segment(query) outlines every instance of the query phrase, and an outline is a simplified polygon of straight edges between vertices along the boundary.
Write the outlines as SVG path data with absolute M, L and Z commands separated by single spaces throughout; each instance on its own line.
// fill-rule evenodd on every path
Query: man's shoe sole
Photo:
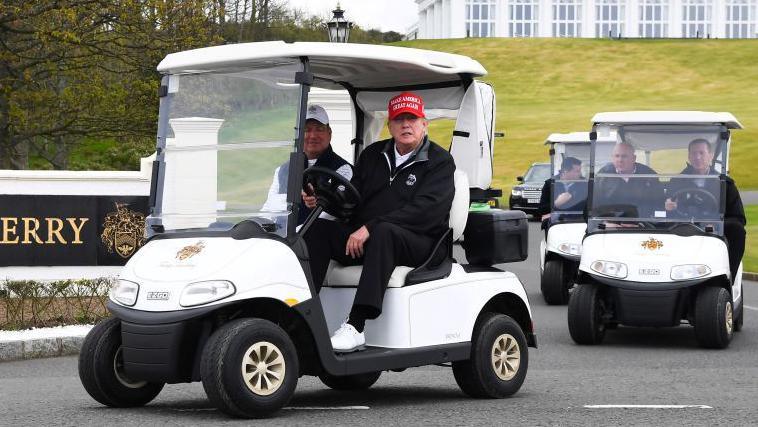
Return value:
M 365 349 L 365 344 L 361 344 L 361 345 L 355 347 L 351 349 L 342 350 L 340 349 L 334 349 L 334 352 L 339 354 L 340 353 L 350 353 L 363 350 Z

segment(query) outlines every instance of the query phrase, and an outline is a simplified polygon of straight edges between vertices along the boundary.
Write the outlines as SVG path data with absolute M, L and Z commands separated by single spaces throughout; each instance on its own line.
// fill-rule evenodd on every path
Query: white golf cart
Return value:
M 541 266 L 541 290 L 544 300 L 550 305 L 563 305 L 569 302 L 569 291 L 573 286 L 579 263 L 583 238 L 586 231 L 585 209 L 587 194 L 587 186 L 590 169 L 590 132 L 574 132 L 570 133 L 552 133 L 544 143 L 550 146 L 549 150 L 551 161 L 552 178 L 549 182 L 550 186 L 545 189 L 550 205 L 550 218 L 542 223 L 545 231 L 540 244 Z M 572 179 L 562 178 L 560 174 L 561 166 L 565 158 L 573 158 L 581 163 L 581 175 Z M 598 158 L 609 158 L 600 154 Z M 562 197 L 561 193 L 569 193 Z
M 616 133 L 617 144 L 632 144 L 636 158 L 635 173 L 617 174 L 617 167 L 611 164 L 590 172 L 587 233 L 583 241 L 576 289 L 572 292 L 568 308 L 568 327 L 573 340 L 580 344 L 596 344 L 602 341 L 605 331 L 618 325 L 658 327 L 676 326 L 684 322 L 693 325 L 697 341 L 706 348 L 726 348 L 732 339 L 733 331 L 741 329 L 743 314 L 741 267 L 736 277 L 731 277 L 727 247 L 724 235 L 725 188 L 731 129 L 741 129 L 740 123 L 730 113 L 686 112 L 601 112 L 593 118 L 592 164 L 602 165 L 599 153 L 613 150 L 599 138 Z M 706 140 L 712 153 L 711 175 L 681 174 L 687 165 L 689 143 Z
M 107 304 L 113 316 L 95 326 L 85 340 L 79 360 L 79 374 L 86 391 L 103 405 L 123 407 L 144 405 L 156 397 L 166 383 L 201 381 L 211 402 L 222 411 L 236 417 L 265 417 L 287 404 L 301 375 L 318 375 L 328 387 L 344 390 L 369 388 L 384 371 L 434 364 L 451 365 L 455 379 L 466 395 L 499 399 L 517 392 L 528 370 L 528 346 L 536 346 L 530 307 L 523 286 L 514 274 L 491 268 L 492 264 L 522 259 L 521 255 L 488 249 L 512 238 L 523 239 L 527 224 L 524 217 L 512 216 L 513 233 L 492 233 L 476 245 L 478 265 L 462 265 L 452 259 L 452 241 L 460 237 L 467 222 L 469 199 L 467 174 L 479 183 L 491 178 L 491 157 L 481 154 L 482 129 L 492 131 L 481 113 L 483 94 L 492 88 L 473 79 L 486 73 L 480 63 L 463 56 L 396 47 L 349 44 L 265 42 L 212 47 L 168 55 L 158 66 L 162 79 L 157 152 L 151 196 L 153 212 L 148 221 L 150 239 L 125 266 Z M 329 338 L 351 306 L 361 267 L 332 266 L 319 295 L 310 275 L 307 250 L 302 237 L 323 210 L 342 220 L 348 218 L 360 202 L 360 196 L 348 180 L 329 170 L 315 167 L 304 170 L 303 144 L 305 116 L 310 87 L 348 91 L 351 97 L 356 158 L 365 145 L 377 140 L 384 123 L 388 99 L 401 91 L 413 90 L 424 98 L 429 117 L 458 117 L 452 151 L 457 163 L 455 199 L 450 214 L 451 231 L 442 237 L 427 262 L 417 268 L 397 267 L 391 278 L 380 317 L 365 324 L 366 350 L 347 354 L 334 354 Z M 315 185 L 319 206 L 296 232 L 297 207 L 304 180 Z M 275 170 L 286 162 L 289 171 L 279 188 L 287 189 L 281 210 L 263 210 Z

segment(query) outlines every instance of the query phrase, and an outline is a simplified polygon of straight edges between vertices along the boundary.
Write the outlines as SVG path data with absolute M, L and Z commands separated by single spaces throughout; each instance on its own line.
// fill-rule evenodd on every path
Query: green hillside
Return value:
M 732 112 L 747 129 L 734 132 L 730 170 L 740 189 L 758 188 L 758 174 L 751 172 L 758 160 L 758 40 L 624 40 L 586 39 L 488 39 L 424 40 L 398 43 L 404 46 L 458 53 L 477 59 L 490 73 L 483 79 L 494 85 L 497 96 L 497 128 L 506 132 L 506 138 L 499 139 L 495 151 L 495 186 L 507 190 L 532 162 L 547 159 L 547 149 L 542 145 L 548 133 L 589 130 L 591 117 L 597 112 L 604 111 L 677 109 Z M 440 143 L 450 138 L 439 136 Z

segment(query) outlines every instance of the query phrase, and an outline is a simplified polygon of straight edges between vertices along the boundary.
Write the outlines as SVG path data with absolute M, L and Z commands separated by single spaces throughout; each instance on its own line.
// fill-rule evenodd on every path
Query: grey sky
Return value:
M 395 31 L 404 35 L 408 27 L 417 22 L 417 3 L 413 0 L 340 0 L 339 2 L 347 19 L 356 23 L 365 29 L 377 28 L 383 31 Z M 290 7 L 301 9 L 318 16 L 331 17 L 331 10 L 335 8 L 338 0 L 286 0 Z

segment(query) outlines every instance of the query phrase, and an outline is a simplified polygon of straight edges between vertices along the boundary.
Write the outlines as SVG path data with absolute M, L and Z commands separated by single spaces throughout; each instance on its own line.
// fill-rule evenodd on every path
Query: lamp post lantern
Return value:
M 338 2 L 336 9 L 332 11 L 333 15 L 332 19 L 326 23 L 330 42 L 341 43 L 347 43 L 353 23 L 344 19 L 344 12 Z

